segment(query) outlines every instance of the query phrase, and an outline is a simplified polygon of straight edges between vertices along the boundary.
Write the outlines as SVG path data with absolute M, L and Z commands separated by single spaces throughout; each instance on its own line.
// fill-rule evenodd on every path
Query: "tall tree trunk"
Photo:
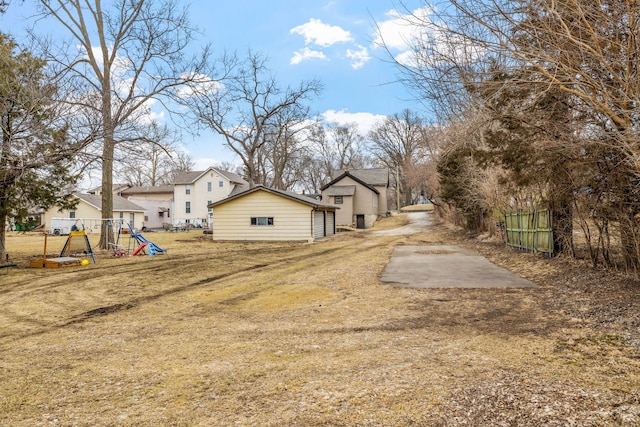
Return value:
M 562 200 L 560 201 L 552 202 L 550 207 L 552 218 L 552 224 L 554 251 L 554 254 L 566 254 L 575 257 L 575 252 L 573 242 L 573 207 L 570 201 Z
M 102 176 L 101 199 L 102 204 L 101 217 L 103 220 L 101 226 L 101 235 L 98 245 L 100 249 L 109 249 L 109 243 L 115 243 L 112 224 L 109 220 L 113 218 L 113 163 L 115 148 L 115 143 L 111 131 L 110 135 L 105 137 L 102 158 Z
M 7 256 L 6 245 L 6 237 L 7 217 L 3 200 L 4 200 L 0 194 L 0 265 L 4 262 Z

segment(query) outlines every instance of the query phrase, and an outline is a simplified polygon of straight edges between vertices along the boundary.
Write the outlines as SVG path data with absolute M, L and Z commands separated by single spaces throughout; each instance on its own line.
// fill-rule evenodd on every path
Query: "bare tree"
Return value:
M 395 113 L 376 126 L 369 134 L 370 145 L 369 149 L 376 158 L 390 169 L 394 176 L 400 175 L 400 182 L 395 184 L 397 188 L 404 196 L 404 204 L 411 204 L 414 198 L 415 185 L 411 185 L 408 177 L 409 171 L 413 171 L 412 177 L 418 176 L 415 172 L 415 166 L 419 160 L 419 156 L 423 133 L 423 121 L 419 116 L 410 110 L 406 109 L 399 113 Z
M 176 148 L 176 135 L 166 127 L 152 123 L 148 128 L 146 139 L 135 144 L 123 144 L 117 152 L 115 168 L 118 175 L 122 177 L 124 183 L 134 186 L 154 186 L 171 184 L 176 173 L 177 172 L 190 170 L 193 163 L 188 153 L 183 152 Z
M 186 56 L 186 49 L 194 38 L 194 29 L 189 25 L 186 9 L 181 9 L 175 0 L 154 1 L 148 0 L 115 0 L 106 9 L 100 0 L 40 0 L 39 4 L 44 17 L 53 19 L 65 28 L 72 41 L 72 50 L 62 46 L 57 50 L 49 49 L 48 60 L 78 82 L 77 89 L 84 88 L 72 101 L 98 114 L 100 120 L 101 130 L 99 141 L 102 145 L 100 157 L 102 173 L 102 217 L 106 219 L 113 217 L 113 174 L 115 149 L 118 144 L 139 140 L 141 136 L 135 133 L 137 125 L 150 110 L 152 102 L 173 94 L 187 83 L 198 78 L 203 62 L 196 58 L 191 59 Z M 112 232 L 107 226 L 108 222 L 103 221 L 99 246 L 106 249 Z
M 263 147 L 264 159 L 262 179 L 269 187 L 286 190 L 291 190 L 301 180 L 301 176 L 307 172 L 301 169 L 301 164 L 308 150 L 306 144 L 309 127 L 307 120 L 309 114 L 307 109 L 294 108 L 282 110 L 272 118 L 264 135 L 267 140 Z
M 191 96 L 184 100 L 197 117 L 200 124 L 224 136 L 226 146 L 239 156 L 242 162 L 250 185 L 260 183 L 264 184 L 260 172 L 265 160 L 263 148 L 274 132 L 273 124 L 277 122 L 276 117 L 286 112 L 300 118 L 307 110 L 305 103 L 321 92 L 322 85 L 315 80 L 301 82 L 298 86 L 282 88 L 267 66 L 268 58 L 262 54 L 249 51 L 247 58 L 242 61 L 235 56 L 223 56 L 218 61 L 217 67 L 210 71 L 210 75 L 222 74 L 218 80 L 196 82 L 190 86 Z

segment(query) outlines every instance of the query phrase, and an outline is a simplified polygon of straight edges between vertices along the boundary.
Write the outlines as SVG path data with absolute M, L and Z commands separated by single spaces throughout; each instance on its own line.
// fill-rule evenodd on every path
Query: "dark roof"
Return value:
M 121 194 L 127 194 L 125 195 L 134 194 L 150 194 L 169 193 L 173 194 L 173 185 L 164 185 L 160 186 L 139 186 L 131 187 L 121 192 Z
M 332 171 L 332 181 L 348 172 L 350 176 L 357 178 L 370 185 L 377 186 L 383 186 L 388 187 L 389 183 L 389 168 L 371 168 L 369 169 L 354 169 L 343 171 L 345 170 L 336 170 Z
M 338 209 L 335 205 L 324 202 L 299 194 L 287 191 L 270 188 L 261 185 L 257 185 L 252 188 L 244 187 L 244 191 L 234 192 L 228 197 L 208 205 L 208 207 L 214 207 L 239 198 L 257 191 L 263 191 L 305 204 L 315 208 Z
M 117 211 L 144 212 L 146 209 L 122 197 L 113 195 L 113 210 Z M 102 196 L 98 195 L 81 193 L 74 193 L 75 196 L 87 203 L 97 208 L 97 209 L 102 210 Z
M 333 185 L 328 188 L 327 195 L 330 196 L 352 196 L 355 194 L 356 186 L 354 185 L 344 185 L 346 186 Z
M 322 187 L 321 188 L 321 192 L 333 186 L 344 178 L 348 177 L 362 185 L 366 187 L 376 194 L 380 194 L 380 192 L 376 189 L 374 185 L 366 182 L 357 176 L 350 173 L 350 171 L 344 171 L 343 173 L 335 178 L 330 182 Z
M 232 172 L 222 170 L 212 167 L 211 167 L 206 170 L 202 171 L 192 171 L 179 173 L 174 180 L 174 184 L 191 184 L 201 177 L 203 175 L 209 171 L 213 170 L 227 178 L 231 182 L 238 184 L 247 184 L 247 182 L 239 175 Z

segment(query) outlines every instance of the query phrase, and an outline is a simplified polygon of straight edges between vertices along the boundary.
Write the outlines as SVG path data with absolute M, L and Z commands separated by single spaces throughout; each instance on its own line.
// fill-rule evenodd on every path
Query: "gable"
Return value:
M 298 204 L 307 205 L 317 209 L 328 210 L 338 209 L 333 205 L 298 194 L 282 190 L 273 189 L 259 185 L 257 186 L 238 193 L 234 193 L 225 199 L 213 203 L 208 205 L 210 207 L 215 207 L 247 196 L 254 193 L 267 193 L 272 195 L 272 196 L 288 200 Z
M 331 197 L 338 196 L 354 196 L 356 189 L 356 185 L 333 185 L 326 190 L 326 195 Z
M 332 180 L 335 180 L 344 175 L 349 175 L 356 178 L 360 181 L 369 185 L 377 187 L 389 187 L 389 168 L 371 168 L 369 169 L 353 169 L 345 171 L 337 170 L 332 171 Z
M 380 194 L 378 190 L 373 186 L 352 175 L 347 171 L 321 188 L 323 192 L 329 188 L 339 186 L 351 186 L 364 187 L 377 194 Z

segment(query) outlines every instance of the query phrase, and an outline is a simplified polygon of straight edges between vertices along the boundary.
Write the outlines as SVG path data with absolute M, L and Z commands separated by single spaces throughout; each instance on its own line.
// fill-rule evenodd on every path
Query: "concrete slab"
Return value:
M 534 283 L 521 278 L 507 270 L 492 263 L 477 252 L 451 245 L 429 245 L 427 246 L 399 246 L 395 248 L 391 258 L 384 270 L 380 280 L 384 283 L 402 286 L 421 288 L 523 288 L 537 287 Z

